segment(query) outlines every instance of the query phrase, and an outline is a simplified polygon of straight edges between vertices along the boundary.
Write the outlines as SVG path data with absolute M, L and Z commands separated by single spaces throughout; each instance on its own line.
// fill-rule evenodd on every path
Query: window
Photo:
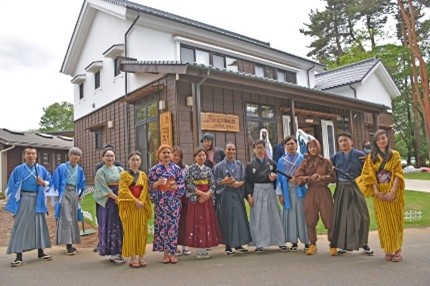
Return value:
M 253 146 L 252 144 L 254 140 L 259 139 L 260 135 L 260 130 L 263 128 L 267 129 L 269 134 L 269 140 L 272 144 L 273 147 L 277 143 L 276 125 L 276 121 L 274 107 L 272 106 L 258 104 L 248 103 L 246 106 L 246 123 L 248 142 L 248 160 L 251 161 L 254 157 Z
M 213 59 L 212 57 L 213 63 L 213 67 L 221 69 L 224 69 L 225 68 L 224 57 L 219 55 L 213 55 Z
M 265 70 L 265 77 L 271 79 L 276 79 L 276 69 L 275 69 L 271 67 L 266 67 Z
M 295 72 L 287 71 L 285 71 L 286 75 L 286 80 L 287 82 L 296 84 L 297 82 L 297 76 Z
M 56 154 L 55 155 L 56 159 L 55 166 L 56 164 L 55 168 L 56 167 L 62 163 L 62 154 L 58 153 Z
M 79 85 L 79 98 L 80 100 L 84 98 L 84 84 L 82 83 L 80 84 Z
M 114 77 L 115 77 L 121 74 L 120 67 L 119 58 L 115 58 L 114 63 Z
M 237 59 L 228 57 L 225 58 L 226 64 L 226 69 L 229 71 L 237 72 L 238 70 L 238 63 Z
M 255 75 L 258 77 L 264 77 L 264 68 L 263 66 L 255 65 Z
M 138 150 L 143 154 L 149 154 L 142 158 L 142 166 L 141 166 L 144 171 L 148 171 L 152 166 L 156 164 L 158 160 L 156 152 L 160 144 L 158 120 L 158 113 L 157 102 L 152 102 L 144 105 L 136 106 L 135 112 L 136 116 L 136 149 Z
M 195 63 L 194 62 L 194 50 L 189 48 L 183 47 L 181 47 L 180 50 L 180 56 L 181 62 Z
M 95 148 L 97 149 L 101 149 L 103 145 L 103 130 L 101 129 L 99 129 L 94 132 L 95 136 Z
M 209 59 L 209 53 L 205 51 L 196 50 L 195 52 L 196 56 L 196 63 L 203 64 L 207 66 L 211 65 L 210 64 Z
M 278 70 L 277 71 L 277 80 L 281 82 L 285 82 L 286 80 L 286 75 L 284 71 Z
M 98 89 L 100 86 L 100 71 L 98 71 L 94 74 L 95 84 L 95 89 Z

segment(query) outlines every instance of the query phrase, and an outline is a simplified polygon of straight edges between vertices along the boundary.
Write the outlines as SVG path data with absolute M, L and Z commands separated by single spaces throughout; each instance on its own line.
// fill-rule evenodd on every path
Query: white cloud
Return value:
M 43 108 L 60 101 L 73 102 L 73 87 L 70 82 L 71 78 L 59 72 L 83 2 L 79 0 L 43 0 L 39 1 L 29 0 L 19 1 L 0 1 L 0 70 L 2 101 L 0 112 L 0 128 L 8 128 L 18 130 L 38 129 Z M 307 15 L 310 10 L 321 6 L 323 2 L 319 0 L 294 1 L 294 4 L 277 0 L 256 1 L 235 0 L 219 0 L 215 2 L 206 2 L 199 0 L 135 0 L 134 2 L 192 19 L 266 42 L 270 42 L 272 47 L 300 56 L 305 57 L 308 50 L 305 45 L 311 42 L 298 31 L 308 19 Z

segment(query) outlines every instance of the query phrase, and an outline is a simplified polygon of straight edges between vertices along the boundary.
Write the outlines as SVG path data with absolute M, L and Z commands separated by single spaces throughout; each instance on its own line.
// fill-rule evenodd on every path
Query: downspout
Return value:
M 315 67 L 315 63 L 313 63 L 312 67 L 306 70 L 307 76 L 308 74 L 307 80 L 308 78 L 308 88 L 311 88 L 310 83 L 310 76 L 309 72 Z
M 127 156 L 130 152 L 130 142 L 129 138 L 130 130 L 129 116 L 128 107 L 129 106 L 127 101 L 124 102 L 125 124 L 125 139 L 124 137 L 126 149 L 125 156 Z M 126 32 L 124 36 L 124 45 L 125 55 L 126 59 L 128 57 L 127 44 L 128 37 L 131 31 L 135 25 L 140 16 L 140 14 L 139 13 L 131 25 Z M 128 95 L 128 72 L 125 71 L 125 78 L 124 76 L 125 84 L 125 93 L 124 98 L 126 99 Z
M 201 85 L 206 81 L 210 74 L 210 70 L 208 68 L 206 75 L 202 80 L 197 83 L 195 87 L 196 91 L 196 125 L 198 137 L 197 140 L 197 146 L 199 145 L 198 143 L 202 136 L 201 127 Z
M 2 157 L 3 159 L 3 153 L 5 153 L 12 149 L 16 147 L 17 146 L 13 145 L 12 146 L 2 150 L 0 150 L 0 184 L 0 192 L 4 192 L 5 189 L 3 183 L 3 176 L 7 176 L 7 172 L 3 172 L 3 162 Z
M 353 84 L 349 84 L 349 87 L 353 90 L 354 94 L 354 98 L 357 99 L 357 93 L 356 89 L 351 85 Z

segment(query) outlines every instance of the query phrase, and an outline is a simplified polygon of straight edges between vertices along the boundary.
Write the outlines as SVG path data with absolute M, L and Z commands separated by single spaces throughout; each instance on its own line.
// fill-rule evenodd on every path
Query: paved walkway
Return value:
M 290 286 L 299 285 L 372 285 L 385 286 L 406 285 L 410 286 L 428 285 L 430 258 L 429 254 L 430 244 L 430 228 L 409 228 L 405 230 L 403 249 L 403 262 L 397 263 L 384 261 L 384 251 L 380 248 L 377 232 L 372 231 L 369 236 L 369 244 L 375 251 L 375 257 L 364 256 L 361 251 L 350 252 L 340 256 L 332 257 L 328 255 L 328 242 L 325 235 L 318 236 L 318 253 L 313 256 L 307 256 L 302 251 L 294 252 L 280 252 L 277 247 L 265 249 L 263 253 L 255 253 L 250 246 L 250 253 L 227 256 L 223 253 L 223 247 L 219 246 L 210 251 L 212 257 L 207 260 L 197 260 L 194 255 L 179 258 L 178 264 L 165 265 L 161 263 L 162 254 L 151 252 L 151 245 L 147 246 L 147 268 L 133 269 L 126 264 L 118 265 L 109 262 L 107 258 L 101 257 L 88 248 L 83 249 L 78 247 L 77 255 L 69 257 L 64 254 L 64 247 L 54 247 L 45 251 L 55 259 L 49 262 L 36 260 L 37 251 L 24 252 L 24 264 L 13 269 L 9 265 L 15 256 L 5 255 L 6 247 L 0 247 L 0 285 L 9 286 L 55 285 L 68 286 L 80 285 L 84 286 L 154 285 L 161 286 L 166 285 L 286 285 Z
M 430 192 L 430 180 L 419 180 L 409 179 L 405 179 L 405 187 L 408 191 L 409 190 L 424 192 Z

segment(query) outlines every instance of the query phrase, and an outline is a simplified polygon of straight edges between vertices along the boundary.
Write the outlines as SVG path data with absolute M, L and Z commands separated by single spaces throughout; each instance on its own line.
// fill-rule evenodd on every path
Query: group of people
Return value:
M 327 231 L 330 244 L 329 254 L 333 255 L 363 248 L 366 255 L 374 255 L 368 244 L 369 216 L 365 197 L 373 197 L 381 246 L 386 253 L 385 260 L 397 262 L 402 260 L 404 192 L 404 182 L 399 153 L 390 149 L 385 131 L 379 129 L 374 135 L 371 153 L 367 154 L 354 148 L 351 135 L 346 132 L 338 134 L 339 151 L 329 160 L 322 156 L 320 143 L 314 138 L 307 143 L 307 154 L 297 153 L 297 140 L 293 135 L 283 139 L 284 153 L 276 163 L 267 152 L 267 133 L 253 143 L 255 158 L 246 166 L 236 159 L 236 146 L 231 142 L 226 143 L 224 150 L 214 146 L 215 136 L 206 132 L 201 139 L 202 146 L 193 151 L 194 163 L 188 166 L 183 162 L 183 152 L 180 147 L 161 145 L 157 152 L 159 162 L 146 173 L 140 170 L 142 155 L 137 150 L 129 155 L 126 170 L 116 161 L 113 146 L 103 148 L 102 161 L 96 172 L 94 197 L 97 204 L 97 216 L 99 241 L 98 250 L 101 256 L 110 256 L 110 262 L 125 263 L 124 257 L 130 257 L 129 266 L 137 269 L 147 265 L 144 258 L 148 233 L 148 222 L 152 215 L 151 201 L 154 206 L 154 228 L 153 251 L 163 252 L 162 263 L 178 263 L 178 255 L 190 255 L 190 247 L 195 248 L 196 259 L 207 259 L 211 248 L 223 244 L 227 255 L 249 252 L 245 245 L 256 247 L 255 252 L 263 252 L 265 247 L 276 246 L 281 251 L 298 251 L 299 240 L 308 256 L 317 253 L 317 238 L 316 227 L 320 217 Z M 37 153 L 35 148 L 29 147 L 24 150 L 25 162 L 14 169 L 8 183 L 6 210 L 14 213 L 14 222 L 7 253 L 16 253 L 16 259 L 10 264 L 13 268 L 23 262 L 22 252 L 38 248 L 38 258 L 44 260 L 53 259 L 43 251 L 51 246 L 46 219 L 47 210 L 45 192 L 56 198 L 55 215 L 57 221 L 56 244 L 66 244 L 66 255 L 73 255 L 77 252 L 73 245 L 81 243 L 78 222 L 82 218 L 79 203 L 85 187 L 85 175 L 78 162 L 82 152 L 76 146 L 69 150 L 69 161 L 58 166 L 52 177 L 44 167 L 36 163 Z M 333 197 L 328 185 L 336 182 L 336 188 Z M 250 214 L 248 219 L 245 201 L 250 205 Z

